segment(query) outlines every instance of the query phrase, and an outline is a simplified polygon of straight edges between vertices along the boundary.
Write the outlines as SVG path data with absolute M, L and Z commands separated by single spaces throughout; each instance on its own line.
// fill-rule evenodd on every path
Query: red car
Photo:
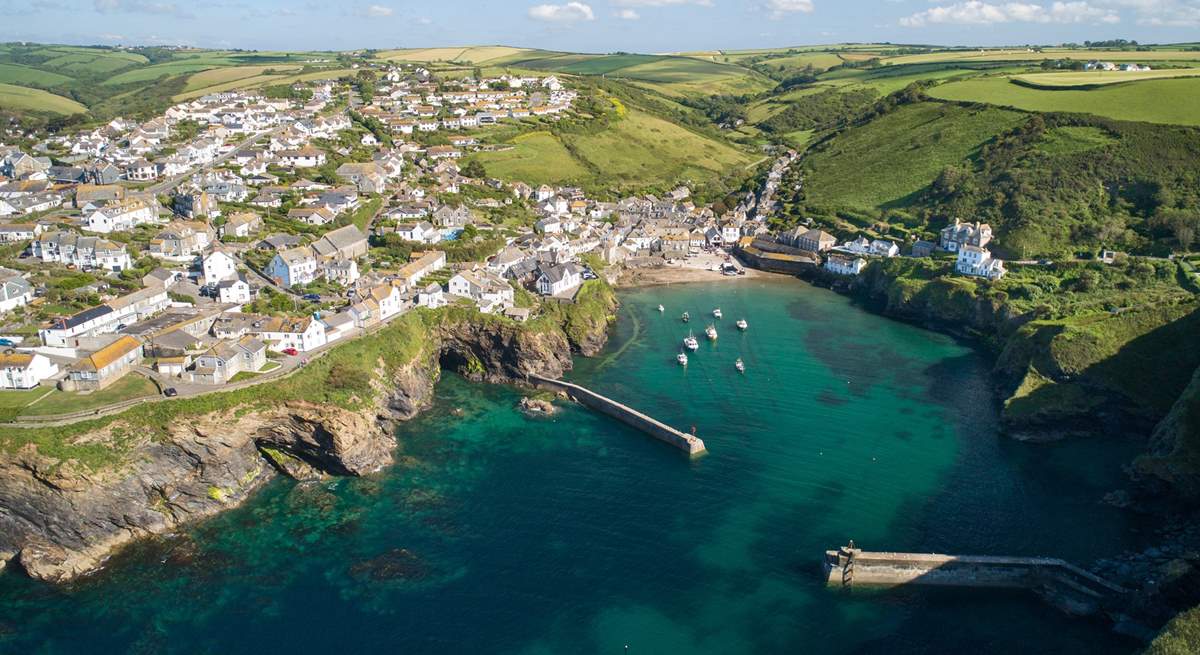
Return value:
M 289 356 L 294 356 L 298 355 L 298 351 L 294 348 L 289 348 L 283 349 L 283 353 Z

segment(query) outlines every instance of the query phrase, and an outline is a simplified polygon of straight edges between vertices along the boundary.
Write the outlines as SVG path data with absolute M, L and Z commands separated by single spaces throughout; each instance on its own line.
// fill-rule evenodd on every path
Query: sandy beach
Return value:
M 616 284 L 617 288 L 641 287 L 696 282 L 712 282 L 717 281 L 732 282 L 773 277 L 789 277 L 784 275 L 747 268 L 738 261 L 738 268 L 745 271 L 745 275 L 727 276 L 717 271 L 712 270 L 713 266 L 719 264 L 724 258 L 711 257 L 707 258 L 691 260 L 682 265 L 669 265 L 652 268 L 628 268 L 623 270 Z

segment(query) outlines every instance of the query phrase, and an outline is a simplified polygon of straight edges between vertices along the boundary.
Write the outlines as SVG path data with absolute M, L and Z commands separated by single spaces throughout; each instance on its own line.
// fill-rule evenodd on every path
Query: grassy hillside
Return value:
M 1165 69 L 1145 71 L 1076 71 L 1041 73 L 1018 75 L 1012 77 L 1028 86 L 1051 89 L 1093 86 L 1133 82 L 1152 79 L 1188 77 L 1200 75 L 1200 68 L 1191 68 L 1187 69 Z
M 601 193 L 610 193 L 622 189 L 671 186 L 685 180 L 704 181 L 745 170 L 756 158 L 731 146 L 641 110 L 622 107 L 622 111 L 601 129 L 537 131 L 518 136 L 510 140 L 511 149 L 475 155 L 491 175 L 507 180 L 522 180 L 533 183 L 567 183 L 578 184 Z
M 913 203 L 917 194 L 927 187 L 945 166 L 965 160 L 978 150 L 982 144 L 1023 119 L 1021 114 L 998 109 L 973 109 L 935 103 L 921 103 L 902 107 L 863 126 L 850 129 L 823 144 L 805 160 L 807 197 L 811 205 L 871 210 L 908 206 Z
M 1186 125 L 1200 125 L 1200 102 L 1195 101 L 1200 96 L 1200 78 L 1163 79 L 1121 84 L 1106 85 L 1095 89 L 1073 90 L 1052 90 L 1031 88 L 1015 83 L 1008 77 L 989 77 L 948 83 L 930 90 L 930 96 L 948 100 L 985 103 L 1039 112 L 1070 112 L 1087 113 L 1123 120 Z
M 0 84 L 0 108 L 14 110 L 46 112 L 65 115 L 86 112 L 88 108 L 70 99 L 41 90 L 8 84 Z

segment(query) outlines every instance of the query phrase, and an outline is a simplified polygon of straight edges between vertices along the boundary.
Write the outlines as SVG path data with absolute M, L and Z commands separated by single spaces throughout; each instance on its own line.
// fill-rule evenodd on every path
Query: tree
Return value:
M 478 159 L 472 159 L 463 169 L 463 174 L 468 177 L 475 179 L 483 179 L 487 177 L 487 172 L 485 166 Z

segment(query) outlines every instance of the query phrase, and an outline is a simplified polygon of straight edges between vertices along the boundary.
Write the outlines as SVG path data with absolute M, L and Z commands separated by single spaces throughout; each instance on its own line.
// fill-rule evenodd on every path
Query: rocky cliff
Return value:
M 443 368 L 487 382 L 523 382 L 530 372 L 556 378 L 570 368 L 572 344 L 560 319 L 527 326 L 463 311 L 427 314 L 342 346 L 360 357 L 340 359 L 375 364 L 375 370 L 361 380 L 338 370 L 337 349 L 280 385 L 281 389 L 311 390 L 300 377 L 310 376 L 319 388 L 341 385 L 350 390 L 346 405 L 297 397 L 279 403 L 255 401 L 253 394 L 208 397 L 196 412 L 163 420 L 159 414 L 128 413 L 76 431 L 65 430 L 53 448 L 38 434 L 0 438 L 0 490 L 0 567 L 13 560 L 31 576 L 53 582 L 66 581 L 99 568 L 111 551 L 140 536 L 167 532 L 183 524 L 237 505 L 265 482 L 279 473 L 304 480 L 329 475 L 364 475 L 390 465 L 395 444 L 392 422 L 412 418 L 431 403 L 433 387 Z M 110 447 L 122 455 L 97 466 L 59 453 L 86 446 Z M 608 322 L 600 320 L 580 334 L 591 347 L 604 342 Z

